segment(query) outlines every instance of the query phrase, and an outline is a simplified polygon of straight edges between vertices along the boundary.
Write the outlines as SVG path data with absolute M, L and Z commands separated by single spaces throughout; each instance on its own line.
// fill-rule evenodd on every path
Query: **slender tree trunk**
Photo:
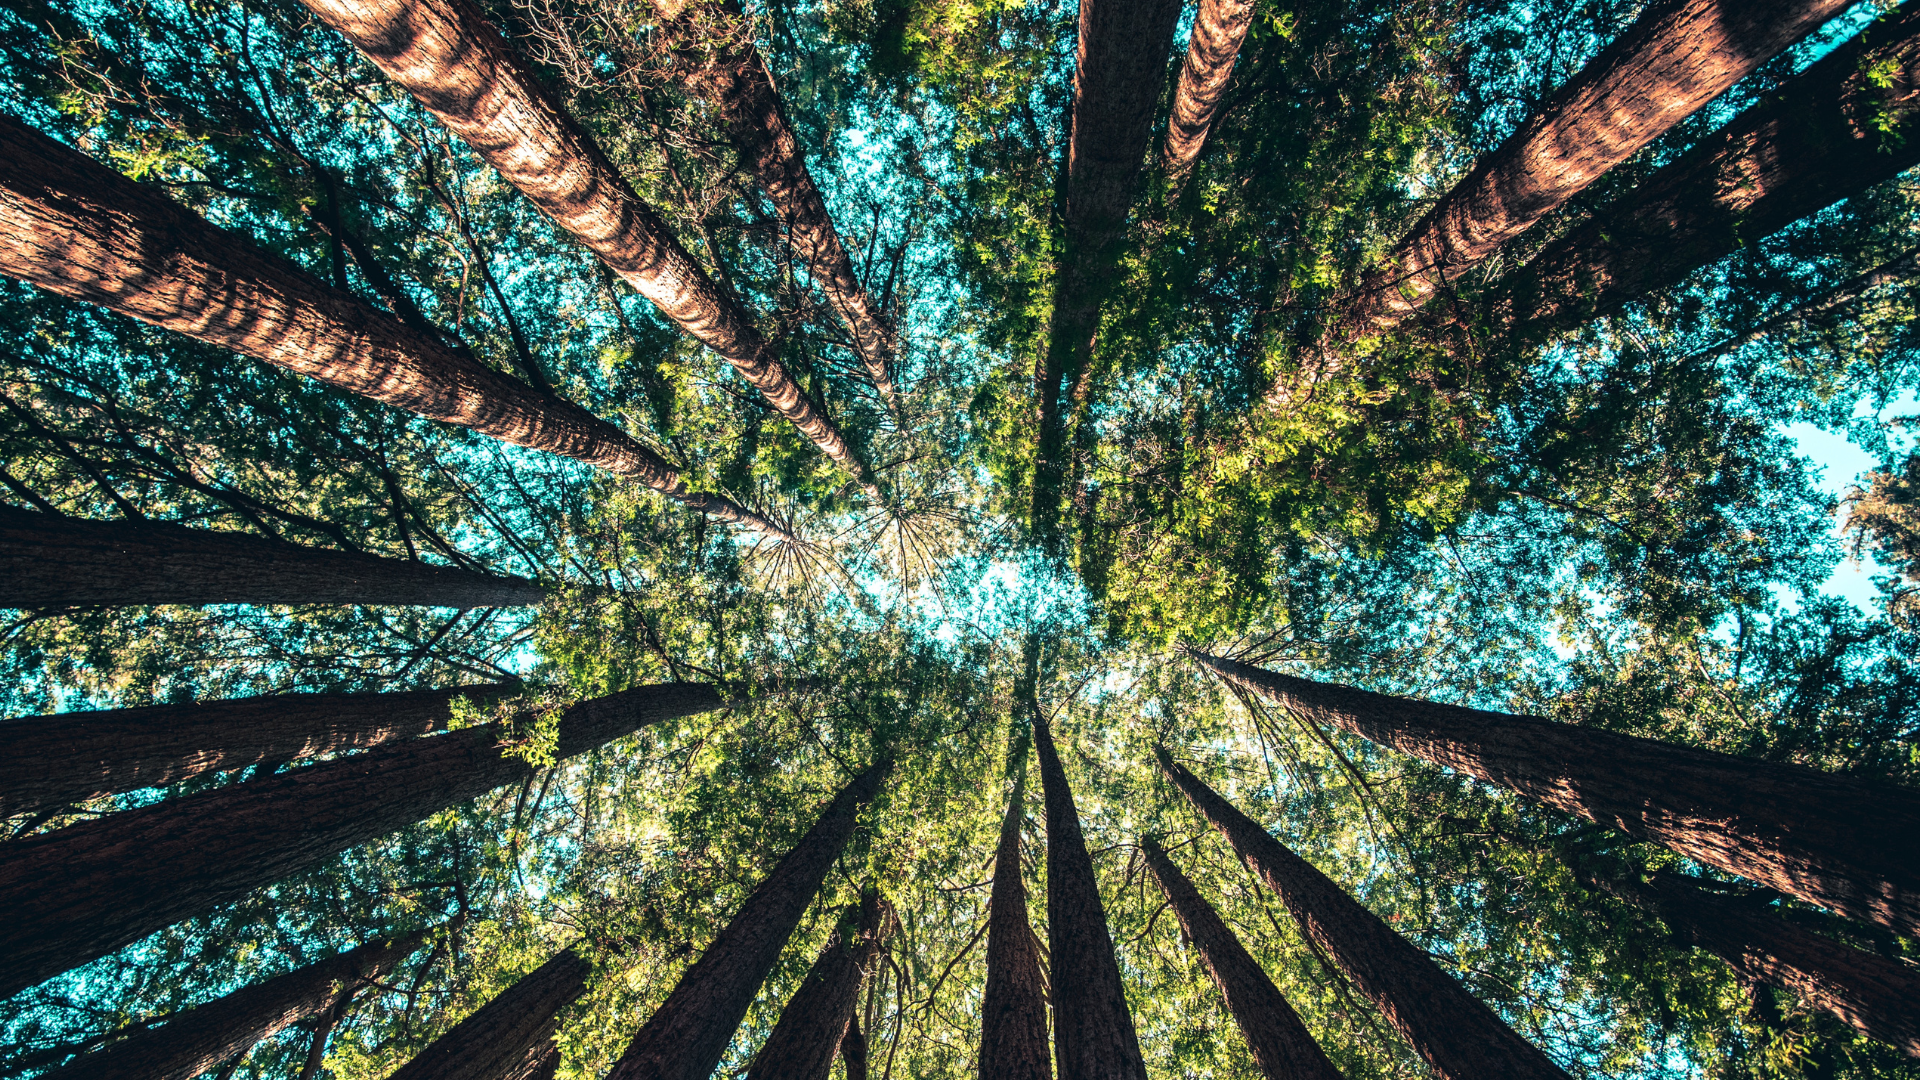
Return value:
M 1329 879 L 1159 749 L 1159 764 L 1168 777 L 1227 839 L 1243 860 L 1283 899 L 1305 936 L 1321 948 L 1443 1080 L 1480 1080 L 1487 1077 L 1569 1080 L 1568 1075 L 1427 957 Z
M 350 1006 L 356 988 L 345 993 L 330 1007 L 314 1018 L 307 1054 L 295 1080 L 316 1080 L 325 1058 L 333 1030 L 344 1017 Z
M 1197 946 L 1210 974 L 1244 1036 L 1255 1063 L 1270 1080 L 1343 1080 L 1288 1002 L 1224 922 L 1154 839 L 1148 838 L 1141 843 L 1147 863 L 1166 896 L 1186 937 Z
M 1029 922 L 1027 894 L 1022 874 L 1022 826 L 1025 816 L 1026 766 L 1023 746 L 997 846 L 988 915 L 987 970 L 981 1013 L 979 1080 L 1052 1080 L 1045 993 L 1036 939 Z
M 1491 320 L 1533 340 L 1610 313 L 1800 219 L 1901 173 L 1920 159 L 1920 7 L 1908 2 L 1790 81 L 1591 220 L 1548 245 L 1532 261 L 1493 291 Z
M 563 950 L 445 1033 L 390 1076 L 388 1080 L 531 1080 L 557 1051 L 554 1041 L 560 1011 L 583 994 L 593 965 L 576 947 Z
M 447 727 L 452 700 L 463 696 L 480 699 L 506 691 L 501 685 L 481 685 L 440 690 L 349 694 L 288 694 L 188 704 L 70 713 L 0 720 L 0 818 L 117 793 L 168 784 L 211 772 L 225 772 L 256 765 L 286 763 L 430 734 Z
M 1879 788 L 1800 766 L 1760 761 L 1539 719 L 1414 700 L 1299 679 L 1195 651 L 1194 658 L 1217 674 L 1317 722 L 1497 785 L 1578 817 L 1615 827 L 1640 840 L 1654 841 L 1703 864 L 1758 881 L 1778 891 L 1905 934 L 1920 932 L 1920 793 L 1892 786 Z
M 257 1042 L 312 1016 L 331 1010 L 368 980 L 377 978 L 412 953 L 423 938 L 417 932 L 388 942 L 376 941 L 245 988 L 208 1003 L 182 1012 L 165 1021 L 43 1075 L 48 1080 L 190 1080 L 243 1053 Z
M 1169 124 L 1162 156 L 1166 175 L 1176 184 L 1183 182 L 1198 156 L 1216 118 L 1241 47 L 1251 25 L 1254 6 L 1252 0 L 1200 0 L 1170 112 Z
M 846 1080 L 868 1080 L 868 1042 L 860 1029 L 857 1015 L 850 1018 L 847 1031 L 841 1042 L 840 1051 L 846 1074 Z
M 1035 709 L 1033 728 L 1043 787 L 1047 827 L 1049 952 L 1057 1073 L 1064 1080 L 1145 1080 L 1145 1069 L 1099 892 L 1072 795 L 1045 718 Z
M 851 1027 L 861 986 L 875 964 L 884 932 L 885 907 L 876 890 L 869 888 L 861 903 L 849 909 L 797 993 L 785 1007 L 775 1027 L 747 1073 L 747 1080 L 827 1080 L 837 1052 Z
M 503 441 L 570 457 L 630 479 L 715 517 L 785 537 L 779 526 L 721 496 L 689 491 L 673 467 L 631 436 L 573 404 L 555 400 L 456 351 L 436 337 L 325 283 L 238 234 L 217 228 L 147 185 L 140 184 L 13 120 L 0 116 L 0 274 L 249 356 L 425 417 L 473 429 Z
M 721 355 L 779 411 L 855 479 L 872 486 L 868 473 L 831 420 L 813 403 L 754 326 L 750 314 L 706 275 L 649 205 L 642 201 L 586 132 L 550 96 L 501 32 L 469 0 L 303 0 L 304 4 L 422 104 L 562 228 L 585 245 L 686 332 Z
M 1852 5 L 1848 0 L 1663 0 L 1650 5 L 1633 26 L 1553 94 L 1527 122 L 1447 193 L 1396 246 L 1382 269 L 1368 276 L 1347 315 L 1350 333 L 1390 324 L 1419 309 L 1443 283 L 1473 267 L 1617 165 L 1718 96 L 1756 68 Z
M 854 830 L 860 807 L 874 797 L 891 764 L 883 760 L 856 777 L 827 805 L 819 820 L 759 885 L 635 1037 L 605 1080 L 706 1080 L 718 1066 L 745 1013 Z
M 118 949 L 178 921 L 198 915 L 440 811 L 534 775 L 527 761 L 508 754 L 500 725 L 490 724 L 425 738 L 409 739 L 318 765 L 120 813 L 0 845 L 0 929 L 0 998 Z M 722 707 L 714 687 L 696 684 L 645 686 L 574 705 L 563 716 L 554 750 L 556 760 L 577 755 L 650 724 Z

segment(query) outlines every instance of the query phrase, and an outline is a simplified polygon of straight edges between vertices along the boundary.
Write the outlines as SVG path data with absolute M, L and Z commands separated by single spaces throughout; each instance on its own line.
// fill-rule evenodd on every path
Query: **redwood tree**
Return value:
M 1029 922 L 1027 894 L 1023 878 L 1021 830 L 1025 819 L 1026 768 L 1024 746 L 1018 749 L 1015 781 L 1003 819 L 996 855 L 989 903 L 986 975 L 982 1004 L 979 1056 L 979 1080 L 1050 1080 L 1052 1074 L 1049 1049 L 1046 996 L 1037 940 Z
M 869 888 L 858 905 L 849 908 L 798 991 L 784 1008 L 778 1022 L 749 1069 L 746 1080 L 827 1080 L 836 1054 L 851 1029 L 861 986 L 875 965 L 890 912 L 875 889 Z
M 561 1010 L 584 994 L 593 963 L 576 947 L 562 950 L 441 1036 L 393 1074 L 388 1080 L 531 1080 L 558 1055 L 554 1040 Z
M 1252 0 L 1201 0 L 1196 10 L 1188 46 L 1175 90 L 1162 157 L 1162 167 L 1176 184 L 1184 180 L 1204 146 L 1207 135 L 1219 111 L 1241 47 L 1252 23 L 1254 7 Z

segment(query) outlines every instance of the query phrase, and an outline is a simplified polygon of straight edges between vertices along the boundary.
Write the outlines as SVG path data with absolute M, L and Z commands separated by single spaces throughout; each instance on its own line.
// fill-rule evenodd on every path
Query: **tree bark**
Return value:
M 1747 759 L 1662 742 L 1520 716 L 1420 701 L 1295 678 L 1195 651 L 1194 658 L 1217 674 L 1317 722 L 1499 786 L 1581 818 L 1612 826 L 1639 840 L 1656 842 L 1705 865 L 1753 879 L 1777 891 L 1904 934 L 1920 933 L 1920 793 L 1892 786 L 1879 788 L 1800 766 Z
M 593 966 L 577 947 L 563 950 L 455 1026 L 392 1074 L 388 1080 L 531 1080 L 557 1051 L 554 1041 L 561 1010 L 582 995 Z
M 868 472 L 830 419 L 813 403 L 754 326 L 750 314 L 712 281 L 680 244 L 657 213 L 637 195 L 588 134 L 550 96 L 501 32 L 469 0 L 302 0 L 306 7 L 346 38 L 393 81 L 405 89 L 565 231 L 574 236 L 686 332 L 722 356 L 780 412 L 855 480 L 872 487 Z
M 1476 265 L 1614 167 L 1721 94 L 1741 78 L 1851 6 L 1849 0 L 1664 0 L 1649 6 L 1636 23 L 1551 96 L 1527 122 L 1449 191 L 1394 248 L 1383 267 L 1367 277 L 1347 315 L 1350 333 L 1380 328 L 1419 310 L 1442 284 Z
M 747 1073 L 747 1080 L 825 1080 L 852 1022 L 862 984 L 874 966 L 884 933 L 885 906 L 877 891 L 869 888 L 861 903 L 849 909 L 797 993 L 784 1007 L 781 1017 Z
M 1148 865 L 1165 894 L 1184 933 L 1199 950 L 1211 976 L 1245 1038 L 1256 1065 L 1272 1080 L 1344 1080 L 1289 1003 L 1212 907 L 1203 898 L 1155 840 L 1146 837 L 1141 844 Z
M 1057 1074 L 1064 1080 L 1145 1080 L 1145 1069 L 1099 892 L 1077 813 L 1046 719 L 1035 709 L 1033 726 L 1044 795 L 1048 844 L 1048 892 L 1049 950 Z
M 998 839 L 988 913 L 987 970 L 981 1014 L 982 1031 L 979 1052 L 979 1080 L 1051 1080 L 1046 998 L 1036 938 L 1029 922 L 1027 893 L 1022 875 L 1022 826 L 1025 815 L 1026 774 L 1023 754 Z
M 704 513 L 784 538 L 784 529 L 722 496 L 689 491 L 674 468 L 630 435 L 573 404 L 553 399 L 456 351 L 438 338 L 325 283 L 240 235 L 216 227 L 147 185 L 138 183 L 39 133 L 0 115 L 0 274 L 237 352 L 431 419 L 471 428 L 496 439 L 573 458 L 642 484 Z
M 846 1080 L 868 1080 L 868 1042 L 858 1026 L 858 1019 L 857 1015 L 850 1019 L 847 1031 L 841 1042 L 840 1053 L 845 1068 Z
M 0 949 L 0 998 L 117 950 L 180 920 L 201 914 L 440 811 L 533 775 L 532 765 L 506 752 L 501 725 L 490 724 L 430 737 L 405 740 L 322 764 L 124 812 L 0 845 Z M 573 705 L 560 723 L 554 759 L 569 758 L 653 723 L 719 708 L 723 703 L 715 688 L 698 683 L 640 687 Z
M 496 684 L 436 690 L 349 694 L 290 694 L 186 704 L 59 714 L 0 720 L 0 818 L 122 792 L 169 784 L 211 772 L 226 772 L 260 764 L 293 762 L 430 734 L 446 728 L 453 699 L 464 696 L 480 699 L 506 691 Z
M 759 885 L 635 1037 L 605 1080 L 706 1080 L 718 1066 L 744 1015 L 854 829 L 861 806 L 872 799 L 891 764 L 883 760 L 856 777 L 830 802 L 812 828 Z
M 1167 176 L 1176 186 L 1184 181 L 1204 146 L 1205 140 L 1216 118 L 1240 50 L 1251 25 L 1254 6 L 1252 0 L 1201 0 L 1197 9 L 1187 49 L 1173 99 L 1162 159 Z
M 1569 1080 L 1568 1074 L 1515 1032 L 1490 1009 L 1439 968 L 1429 956 L 1407 941 L 1333 882 L 1173 760 L 1162 747 L 1156 751 L 1163 772 L 1226 838 L 1242 859 L 1283 899 L 1306 937 L 1321 948 L 1443 1080 L 1476 1080 L 1487 1077 Z
M 259 1041 L 335 1006 L 367 981 L 378 977 L 416 950 L 423 935 L 415 933 L 388 942 L 376 941 L 237 991 L 179 1014 L 43 1075 L 48 1080 L 190 1080 L 243 1053 Z

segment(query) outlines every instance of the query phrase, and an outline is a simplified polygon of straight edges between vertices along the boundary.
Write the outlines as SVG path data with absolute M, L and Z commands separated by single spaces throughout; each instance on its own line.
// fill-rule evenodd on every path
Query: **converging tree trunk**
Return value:
M 1046 720 L 1036 708 L 1032 722 L 1045 802 L 1048 856 L 1047 863 L 1050 982 L 1057 1074 L 1064 1080 L 1144 1080 L 1145 1069 L 1099 892 L 1075 805 Z
M 1254 1061 L 1269 1080 L 1343 1080 L 1288 1002 L 1220 917 L 1153 838 L 1141 841 L 1147 864 L 1160 885 L 1185 934 L 1199 950 L 1211 976 L 1245 1038 Z
M 707 1080 L 718 1066 L 752 1000 L 772 970 L 796 926 L 853 833 L 860 808 L 874 797 L 891 764 L 883 759 L 844 786 L 793 850 L 783 857 L 680 980 L 666 1000 L 641 1029 L 605 1080 Z
M 654 209 L 641 200 L 588 134 L 554 100 L 502 33 L 468 0 L 303 0 L 306 7 L 347 39 L 392 80 L 406 90 L 563 229 L 574 236 L 686 332 L 722 356 L 778 410 L 845 471 L 872 490 L 872 479 L 832 421 L 814 404 L 755 327 L 748 311 L 714 282 L 680 244 Z
M 888 912 L 876 889 L 869 888 L 859 904 L 849 908 L 800 988 L 785 1007 L 775 1027 L 749 1069 L 746 1080 L 825 1080 L 853 1020 L 860 989 L 876 962 Z
M 388 1080 L 531 1080 L 558 1054 L 554 1040 L 561 1010 L 584 994 L 593 964 L 577 947 L 563 950 L 441 1036 L 393 1074 Z
M 1756 880 L 1775 890 L 1905 934 L 1920 932 L 1920 793 L 1893 787 L 1876 787 L 1804 767 L 1749 759 L 1539 719 L 1414 700 L 1295 678 L 1196 651 L 1191 655 L 1217 674 L 1313 721 L 1461 772 L 1585 819 L 1612 826 L 1638 839 L 1656 842 L 1700 863 Z
M 690 491 L 672 466 L 625 432 L 570 403 L 549 397 L 456 351 L 437 337 L 326 283 L 235 233 L 214 226 L 148 185 L 138 183 L 31 129 L 0 116 L 0 274 L 249 356 L 430 419 L 467 427 L 503 441 L 573 458 L 643 484 L 706 514 L 783 537 L 784 529 L 722 496 Z
M 1196 10 L 1188 47 L 1176 86 L 1162 158 L 1165 171 L 1172 182 L 1180 184 L 1193 167 L 1218 112 L 1240 50 L 1252 22 L 1254 6 L 1253 0 L 1201 0 Z
M 231 771 L 255 765 L 286 763 L 430 734 L 446 728 L 454 698 L 484 699 L 507 690 L 497 684 L 437 690 L 346 694 L 289 694 L 187 704 L 69 713 L 0 720 L 0 818 L 127 791 L 173 783 L 210 772 Z
M 1477 1080 L 1488 1077 L 1570 1080 L 1567 1073 L 1515 1032 L 1487 1006 L 1439 968 L 1432 959 L 1347 894 L 1341 887 L 1286 847 L 1160 749 L 1156 752 L 1162 771 L 1225 837 L 1239 856 L 1282 898 L 1306 937 L 1321 948 L 1443 1080 Z
M 1015 781 L 1004 816 L 997 848 L 989 903 L 986 978 L 982 1003 L 979 1054 L 979 1080 L 1052 1080 L 1045 991 L 1036 938 L 1030 925 L 1027 895 L 1022 872 L 1022 828 L 1025 817 L 1026 766 L 1024 744 L 1016 749 Z
M 375 941 L 231 993 L 209 1003 L 189 1009 L 43 1075 L 50 1080 L 190 1080 L 247 1051 L 258 1042 L 301 1021 L 335 1007 L 368 981 L 379 977 L 417 949 L 423 935 L 415 933 L 389 941 Z
M 182 919 L 193 917 L 445 809 L 533 775 L 533 767 L 501 740 L 509 733 L 496 723 L 384 745 L 342 759 L 123 812 L 0 846 L 0 959 L 0 998 L 123 947 Z M 553 753 L 557 761 L 585 752 L 650 724 L 723 707 L 717 690 L 699 683 L 640 687 L 573 705 L 562 717 Z
M 1663 0 L 1650 6 L 1630 28 L 1553 94 L 1529 120 L 1455 186 L 1398 242 L 1381 269 L 1369 275 L 1346 314 L 1352 332 L 1394 322 L 1420 308 L 1445 281 L 1469 270 L 1614 167 L 1721 94 L 1741 78 L 1851 6 L 1851 0 Z

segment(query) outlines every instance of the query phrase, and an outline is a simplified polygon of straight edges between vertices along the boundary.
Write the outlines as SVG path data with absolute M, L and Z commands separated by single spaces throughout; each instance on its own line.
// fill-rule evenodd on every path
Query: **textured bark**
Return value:
M 479 699 L 504 691 L 501 686 L 481 685 L 440 690 L 349 694 L 288 694 L 198 703 L 60 714 L 0 720 L 0 818 L 111 794 L 173 783 L 210 772 L 225 772 L 260 764 L 292 762 L 429 734 L 447 727 L 452 699 L 464 696 Z
M 303 0 L 306 6 L 406 90 L 563 229 L 585 245 L 686 332 L 726 359 L 779 411 L 855 479 L 869 483 L 867 472 L 833 423 L 811 401 L 754 326 L 749 314 L 706 275 L 651 207 L 641 200 L 588 134 L 554 101 L 500 31 L 469 0 Z
M 1445 281 L 1461 274 L 1771 58 L 1852 5 L 1850 0 L 1663 0 L 1648 7 L 1635 24 L 1551 96 L 1533 116 L 1441 199 L 1394 248 L 1383 269 L 1367 277 L 1347 317 L 1353 330 L 1395 322 L 1421 307 Z
M 582 995 L 593 964 L 575 948 L 563 950 L 445 1033 L 390 1076 L 388 1080 L 531 1080 L 556 1052 L 554 1038 L 561 1010 Z
M 1152 838 L 1142 840 L 1146 861 L 1167 898 L 1186 937 L 1199 949 L 1205 965 L 1245 1038 L 1254 1061 L 1270 1080 L 1343 1080 L 1288 1002 L 1212 907 Z
M 147 185 L 140 184 L 6 117 L 0 117 L 0 274 L 249 356 L 425 417 L 473 429 L 503 441 L 566 456 L 632 479 L 704 513 L 776 535 L 786 535 L 770 521 L 718 495 L 689 491 L 675 470 L 645 445 L 577 406 L 553 399 L 452 349 L 434 335 L 333 287 L 239 235 L 216 227 Z
M 846 1080 L 868 1080 L 868 1042 L 858 1026 L 858 1015 L 850 1019 L 847 1031 L 841 1042 L 840 1053 L 845 1068 Z
M 1886 180 L 1920 162 L 1920 6 L 1908 2 L 1716 132 L 1612 206 L 1554 242 L 1493 292 L 1491 321 L 1534 339 L 1612 312 L 1802 218 Z
M 1057 1073 L 1064 1080 L 1145 1080 L 1145 1069 L 1094 873 L 1075 805 L 1046 720 L 1036 709 L 1033 727 L 1043 787 L 1047 830 L 1049 954 Z
M 747 1080 L 827 1080 L 835 1057 L 852 1023 L 861 986 L 875 965 L 884 932 L 885 908 L 877 892 L 870 889 L 860 904 L 848 911 L 795 996 L 786 1004 L 775 1027 L 747 1073 Z
M 1027 893 L 1022 875 L 1022 826 L 1025 816 L 1026 775 L 1023 761 L 1008 803 L 997 847 L 988 916 L 987 967 L 981 1015 L 982 1030 L 979 1052 L 979 1080 L 1050 1080 L 1051 1072 L 1045 992 L 1036 939 L 1029 922 Z
M 1252 0 L 1200 0 L 1170 111 L 1169 125 L 1162 156 L 1166 173 L 1176 184 L 1182 181 L 1191 169 L 1216 118 L 1241 46 L 1251 25 L 1254 6 Z
M 1443 1080 L 1480 1080 L 1487 1077 L 1569 1080 L 1568 1074 L 1525 1040 L 1428 957 L 1321 873 L 1160 750 L 1159 763 L 1167 776 L 1226 838 L 1241 858 L 1282 898 L 1306 937 L 1321 948 Z
M 390 744 L 338 760 L 127 811 L 0 846 L 0 953 L 0 998 L 121 948 L 182 919 L 193 917 L 445 809 L 533 775 L 531 765 L 504 752 L 501 727 L 492 724 Z M 554 756 L 563 760 L 653 723 L 719 708 L 723 702 L 712 686 L 672 684 L 637 688 L 572 706 L 560 724 Z
M 872 799 L 890 766 L 886 761 L 871 766 L 842 789 L 799 843 L 773 868 L 638 1033 L 605 1080 L 707 1080 L 716 1069 L 747 1010 L 854 829 L 861 806 Z
M 129 1036 L 100 1051 L 79 1058 L 63 1067 L 42 1075 L 48 1080 L 190 1080 L 241 1054 L 261 1040 L 335 1006 L 370 979 L 375 979 L 416 950 L 422 938 L 417 933 L 388 942 L 372 942 L 232 993 L 169 1018 L 164 1023 Z
M 1920 791 L 1877 786 L 1799 766 L 1746 759 L 1678 745 L 1526 717 L 1414 700 L 1300 679 L 1197 652 L 1195 658 L 1221 676 L 1315 721 L 1508 789 L 1536 801 L 1665 846 L 1703 864 L 1753 879 L 1781 892 L 1905 934 L 1920 932 Z

